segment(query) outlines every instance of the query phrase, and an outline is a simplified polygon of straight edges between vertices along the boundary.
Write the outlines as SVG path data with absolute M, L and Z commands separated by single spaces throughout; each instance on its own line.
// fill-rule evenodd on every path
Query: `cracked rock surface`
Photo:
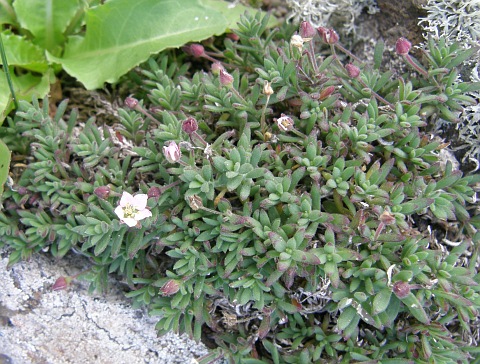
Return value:
M 112 284 L 107 294 L 89 294 L 87 282 L 75 280 L 67 290 L 53 291 L 52 286 L 59 276 L 74 276 L 87 266 L 88 262 L 80 256 L 71 255 L 61 260 L 56 260 L 49 255 L 37 254 L 28 261 L 20 262 L 7 270 L 8 256 L 5 250 L 0 250 L 0 364 L 61 364 L 65 363 L 80 364 L 94 364 L 181 363 L 192 363 L 192 359 L 200 357 L 209 351 L 201 344 L 197 344 L 186 337 L 173 334 L 158 337 L 155 330 L 156 318 L 148 316 L 144 310 L 133 309 L 129 300 L 125 298 L 119 286 Z

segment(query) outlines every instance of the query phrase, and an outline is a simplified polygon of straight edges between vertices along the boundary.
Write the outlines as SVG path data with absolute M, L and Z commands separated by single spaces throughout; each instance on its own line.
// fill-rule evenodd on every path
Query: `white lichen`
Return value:
M 437 39 L 444 36 L 448 44 L 457 42 L 464 48 L 478 47 L 480 43 L 480 0 L 428 0 L 424 8 L 427 12 L 427 17 L 420 19 L 419 24 L 423 27 L 425 39 L 431 37 Z M 477 165 L 480 158 L 480 106 L 476 104 L 474 105 L 466 105 L 460 116 L 462 121 L 456 125 L 460 139 L 464 144 L 461 148 L 466 150 L 462 162 L 472 161 Z M 463 72 L 464 79 L 469 79 L 474 82 L 479 82 L 480 54 L 477 52 L 472 58 L 463 65 Z M 476 99 L 480 99 L 480 92 L 473 92 L 469 95 Z
M 336 26 L 342 23 L 342 29 L 335 29 L 339 32 L 346 34 L 355 34 L 355 21 L 365 9 L 369 14 L 373 14 L 379 11 L 375 0 L 287 0 L 287 4 L 291 10 L 289 20 L 300 21 L 308 21 L 316 27 L 323 26 Z

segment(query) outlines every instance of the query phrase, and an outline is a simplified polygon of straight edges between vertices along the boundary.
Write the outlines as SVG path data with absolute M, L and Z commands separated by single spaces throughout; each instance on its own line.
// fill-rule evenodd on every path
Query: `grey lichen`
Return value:
M 458 42 L 465 48 L 478 47 L 480 44 L 480 2 L 477 0 L 429 0 L 424 7 L 427 12 L 427 17 L 420 19 L 419 23 L 425 32 L 425 38 L 432 37 L 437 39 L 441 37 L 445 37 L 449 43 Z M 459 135 L 459 139 L 465 144 L 460 147 L 466 150 L 463 159 L 464 162 L 471 161 L 475 163 L 478 170 L 480 155 L 480 106 L 476 105 L 465 106 L 465 108 L 460 116 L 462 121 L 456 125 Z M 462 78 L 469 79 L 474 82 L 480 82 L 479 74 L 480 62 L 480 54 L 478 51 L 475 56 L 467 63 L 463 67 Z M 470 95 L 478 99 L 480 99 L 480 93 L 475 92 Z
M 287 0 L 287 4 L 291 10 L 289 19 L 297 21 L 302 20 L 308 21 L 315 26 L 334 26 L 339 33 L 346 34 L 355 34 L 355 21 L 362 12 L 366 9 L 369 14 L 373 14 L 379 11 L 375 0 Z

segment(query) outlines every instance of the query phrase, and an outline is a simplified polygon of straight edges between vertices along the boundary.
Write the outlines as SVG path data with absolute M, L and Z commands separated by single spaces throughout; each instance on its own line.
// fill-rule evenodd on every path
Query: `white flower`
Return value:
M 181 153 L 180 148 L 175 141 L 169 141 L 167 145 L 163 146 L 163 153 L 168 162 L 173 163 L 175 163 L 179 161 L 181 157 Z
M 119 218 L 121 222 L 125 223 L 130 227 L 136 226 L 140 220 L 147 218 L 152 216 L 152 213 L 146 208 L 148 197 L 146 194 L 138 194 L 134 196 L 127 192 L 123 192 L 122 196 L 119 203 L 119 206 L 116 207 L 115 212 Z

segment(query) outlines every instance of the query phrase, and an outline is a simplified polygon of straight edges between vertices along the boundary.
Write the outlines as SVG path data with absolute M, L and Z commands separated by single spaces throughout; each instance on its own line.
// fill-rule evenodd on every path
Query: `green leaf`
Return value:
M 0 198 L 3 193 L 4 189 L 4 183 L 6 182 L 8 175 L 10 165 L 11 153 L 7 146 L 6 145 L 1 139 L 0 141 Z
M 434 201 L 434 199 L 428 198 L 419 198 L 409 202 L 407 202 L 400 205 L 401 207 L 401 213 L 404 214 L 411 214 L 418 211 L 423 209 L 431 205 Z
M 352 321 L 356 316 L 357 314 L 355 307 L 349 306 L 342 312 L 338 318 L 337 322 L 337 326 L 340 330 L 344 330 Z
M 386 310 L 389 305 L 392 292 L 390 288 L 385 288 L 378 292 L 373 301 L 373 310 L 372 315 L 376 315 Z
M 41 98 L 47 95 L 50 90 L 50 83 L 53 82 L 54 78 L 53 72 L 48 72 L 41 77 L 35 76 L 29 73 L 19 76 L 17 76 L 11 73 L 10 74 L 16 95 L 17 100 L 24 100 L 31 101 L 32 97 Z M 13 105 L 11 101 L 8 84 L 3 70 L 0 70 L 0 125 L 1 125 L 6 115 L 13 109 Z
M 9 66 L 19 66 L 28 70 L 43 73 L 47 71 L 48 65 L 43 49 L 23 37 L 5 32 L 1 35 L 3 40 L 6 56 Z
M 240 5 L 230 7 L 227 2 L 215 0 L 142 0 L 111 0 L 104 4 L 88 10 L 86 14 L 86 33 L 84 38 L 75 36 L 69 38 L 62 57 L 55 57 L 52 53 L 47 54 L 49 61 L 60 63 L 65 70 L 84 84 L 87 89 L 100 88 L 106 82 L 113 83 L 134 67 L 148 59 L 151 54 L 157 53 L 167 48 L 179 47 L 188 42 L 200 41 L 212 36 L 221 34 L 234 25 L 246 8 Z
M 14 8 L 19 22 L 22 27 L 30 31 L 35 38 L 35 43 L 47 50 L 55 54 L 59 53 L 65 40 L 64 33 L 68 26 L 80 7 L 80 0 L 45 0 L 41 1 L 33 0 L 16 0 L 14 3 Z

